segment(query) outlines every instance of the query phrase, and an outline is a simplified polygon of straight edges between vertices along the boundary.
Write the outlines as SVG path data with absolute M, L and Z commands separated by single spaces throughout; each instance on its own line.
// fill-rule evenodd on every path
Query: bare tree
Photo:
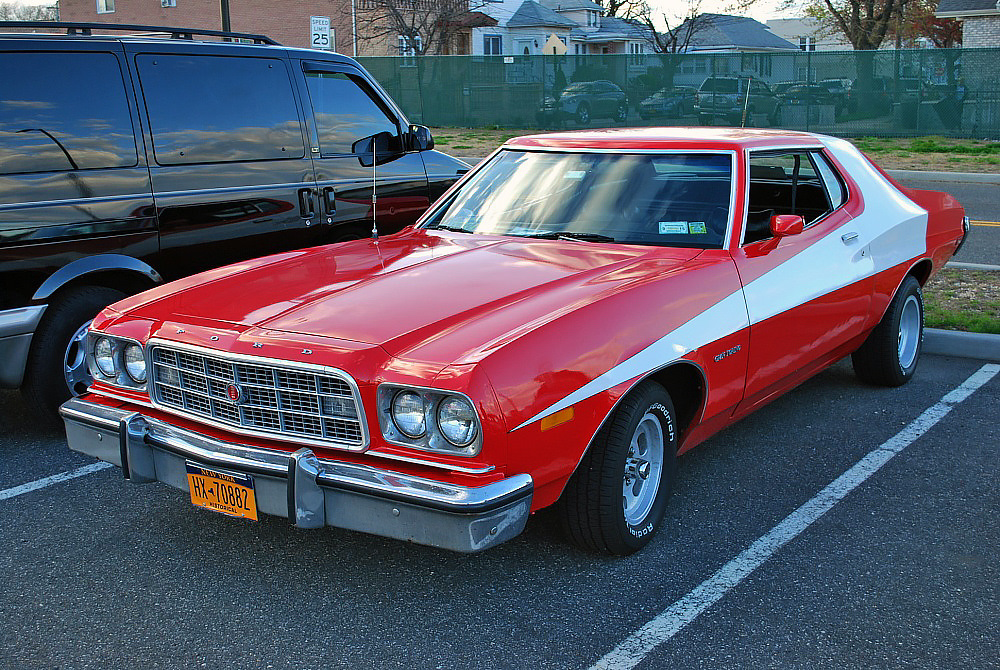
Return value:
M 57 6 L 54 4 L 50 6 L 38 5 L 23 5 L 11 2 L 0 2 L 0 20 L 9 21 L 54 21 L 57 17 Z
M 606 16 L 632 20 L 637 20 L 642 21 L 651 13 L 651 9 L 648 3 L 644 0 L 594 0 L 604 8 Z
M 907 0 L 813 0 L 806 8 L 806 13 L 822 24 L 830 25 L 843 35 L 851 44 L 853 49 L 862 51 L 878 49 L 893 26 L 894 17 Z
M 488 4 L 488 0 L 360 0 L 357 4 L 357 30 L 359 43 L 377 44 L 390 43 L 390 48 L 395 47 L 399 38 L 400 55 L 444 54 L 452 50 L 458 34 L 469 30 L 477 18 L 477 11 Z

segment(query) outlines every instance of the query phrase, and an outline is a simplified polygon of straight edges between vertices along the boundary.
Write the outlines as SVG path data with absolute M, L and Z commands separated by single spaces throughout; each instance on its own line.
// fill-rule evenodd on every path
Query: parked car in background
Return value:
M 411 223 L 469 166 L 435 150 L 428 129 L 413 125 L 374 80 L 353 60 L 329 52 L 284 48 L 261 36 L 148 28 L 162 37 L 19 33 L 0 35 L 0 282 L 0 388 L 22 388 L 32 406 L 53 413 L 72 394 L 82 394 L 91 381 L 83 351 L 89 322 L 105 306 L 151 286 L 216 266 L 281 251 L 365 236 L 372 228 L 372 170 L 364 166 L 353 145 L 361 137 L 385 132 L 390 153 L 378 165 L 380 226 L 389 233 Z M 79 30 L 77 24 L 37 23 L 38 31 Z M 248 40 L 254 44 L 193 40 L 192 36 Z
M 335 526 L 466 552 L 485 550 L 520 534 L 530 513 L 551 506 L 572 540 L 591 550 L 623 556 L 643 548 L 659 529 L 676 478 L 676 457 L 848 354 L 861 380 L 898 387 L 915 375 L 921 351 L 923 308 L 920 287 L 953 256 L 969 231 L 963 209 L 950 195 L 901 187 L 846 141 L 814 134 L 750 129 L 636 129 L 526 136 L 509 141 L 444 195 L 416 225 L 392 236 L 279 254 L 183 279 L 114 304 L 95 319 L 85 343 L 95 385 L 62 407 L 70 448 L 121 467 L 131 483 L 159 481 L 186 492 L 194 505 L 238 517 L 283 516 L 301 528 Z
M 892 101 L 892 91 L 890 80 L 884 77 L 874 77 L 871 82 L 870 90 L 863 90 L 864 83 L 859 79 L 855 79 L 848 90 L 847 99 L 847 111 L 852 113 L 865 109 L 881 114 L 889 113 Z
M 592 120 L 600 119 L 623 122 L 627 119 L 628 105 L 625 93 L 615 84 L 609 81 L 599 80 L 594 81 L 570 83 L 557 97 L 546 96 L 535 116 L 542 123 L 561 123 L 570 119 L 580 126 L 588 126 Z
M 752 77 L 715 76 L 704 79 L 696 96 L 695 110 L 702 125 L 711 125 L 720 119 L 730 125 L 737 126 L 741 125 L 745 110 L 747 125 L 751 125 L 753 114 L 765 114 L 769 124 L 776 124 L 778 119 L 779 100 L 764 81 Z
M 778 97 L 781 105 L 830 105 L 836 107 L 838 98 L 825 87 L 817 84 L 796 84 L 784 90 Z
M 681 87 L 665 88 L 661 89 L 639 103 L 639 114 L 642 119 L 667 118 L 678 118 L 693 115 L 695 105 L 697 89 L 692 87 L 680 86 Z
M 831 78 L 819 80 L 819 85 L 824 87 L 835 97 L 837 110 L 839 112 L 847 108 L 848 93 L 852 83 L 852 79 L 842 78 Z

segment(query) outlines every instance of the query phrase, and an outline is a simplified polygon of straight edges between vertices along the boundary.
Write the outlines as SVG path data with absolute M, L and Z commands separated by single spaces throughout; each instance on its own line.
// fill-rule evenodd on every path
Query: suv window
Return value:
M 161 165 L 303 158 L 304 152 L 300 122 L 290 81 L 283 61 L 277 59 L 219 56 L 144 54 L 135 58 L 149 115 L 155 161 Z
M 806 227 L 833 209 L 827 192 L 811 157 L 811 152 L 803 151 L 751 153 L 749 164 L 750 170 L 748 210 L 743 239 L 744 244 L 771 238 L 770 220 L 773 215 L 796 214 L 802 216 Z
M 734 93 L 738 92 L 737 80 L 733 78 L 706 78 L 699 89 L 703 92 Z
M 0 173 L 44 172 L 133 166 L 137 164 L 135 138 L 119 62 L 112 53 L 0 53 L 0 72 L 4 73 L 0 87 Z
M 351 154 L 353 144 L 360 139 L 385 131 L 396 137 L 400 132 L 396 124 L 374 100 L 356 79 L 344 73 L 306 72 L 305 75 L 316 121 L 321 154 Z

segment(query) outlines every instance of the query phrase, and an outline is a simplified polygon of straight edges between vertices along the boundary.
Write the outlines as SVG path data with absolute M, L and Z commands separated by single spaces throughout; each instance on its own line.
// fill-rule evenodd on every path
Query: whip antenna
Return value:
M 376 243 L 378 240 L 378 235 L 376 215 L 377 207 L 377 197 L 376 193 L 377 183 L 377 153 L 376 149 L 377 141 L 373 136 L 372 144 L 373 164 L 373 183 L 372 206 L 373 225 L 372 232 L 372 238 Z

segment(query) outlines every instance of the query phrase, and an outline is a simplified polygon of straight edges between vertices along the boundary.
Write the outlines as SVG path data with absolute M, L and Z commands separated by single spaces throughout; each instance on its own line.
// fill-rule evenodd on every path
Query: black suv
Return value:
M 371 76 L 352 59 L 328 52 L 281 47 L 264 36 L 123 25 L 5 22 L 0 29 L 66 30 L 66 34 L 0 34 L 0 301 L 0 387 L 23 389 L 32 405 L 50 411 L 89 384 L 82 343 L 89 321 L 104 307 L 128 295 L 198 271 L 270 253 L 362 237 L 372 229 L 373 169 L 377 175 L 378 232 L 391 233 L 411 223 L 470 166 L 435 150 L 428 129 L 412 125 Z M 160 36 L 97 36 L 90 31 L 119 30 L 153 32 Z

